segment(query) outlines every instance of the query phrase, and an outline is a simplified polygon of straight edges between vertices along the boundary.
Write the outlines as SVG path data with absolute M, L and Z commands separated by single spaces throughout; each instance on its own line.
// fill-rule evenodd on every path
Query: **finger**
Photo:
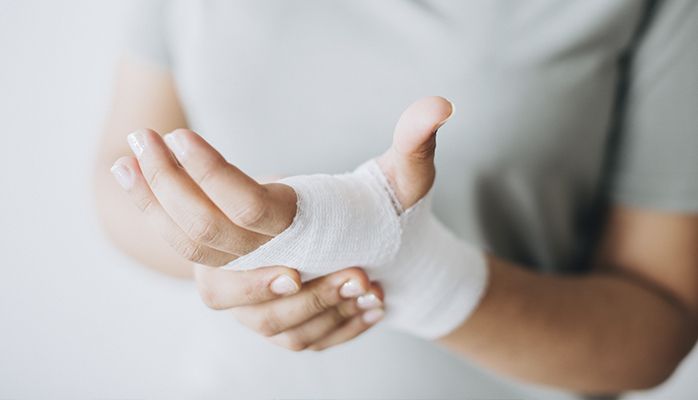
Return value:
M 270 341 L 282 347 L 295 351 L 300 351 L 305 349 L 318 340 L 329 334 L 345 323 L 350 318 L 362 312 L 355 300 L 346 300 L 303 323 L 271 337 Z
M 226 216 L 236 224 L 254 232 L 273 236 L 278 234 L 289 226 L 295 214 L 296 198 L 292 188 L 282 184 L 261 185 L 225 160 L 223 156 L 197 134 L 187 129 L 178 129 L 164 136 L 165 141 L 182 165 L 193 179 Z
M 272 342 L 283 347 L 296 351 L 303 350 L 312 344 L 329 334 L 343 325 L 351 318 L 369 309 L 382 308 L 383 292 L 379 285 L 373 283 L 366 294 L 364 294 L 355 299 L 346 300 L 303 323 L 289 329 L 270 338 Z
M 261 303 L 284 296 L 290 295 L 297 292 L 302 286 L 299 272 L 293 269 L 279 266 L 263 267 L 248 271 L 234 271 L 208 267 L 201 265 L 196 265 L 194 270 L 198 291 L 203 301 L 208 307 L 218 310 L 241 306 Z
M 130 145 L 138 159 L 142 173 L 156 198 L 175 223 L 195 242 L 240 256 L 249 253 L 267 241 L 269 237 L 248 231 L 232 223 L 205 195 L 182 168 L 178 166 L 161 137 L 153 131 L 144 129 L 128 135 Z
M 434 154 L 434 145 L 432 141 L 437 130 L 450 119 L 454 110 L 453 104 L 443 97 L 434 96 L 421 99 L 411 104 L 402 114 L 395 127 L 392 147 L 403 157 L 419 161 L 432 158 Z
M 305 283 L 302 290 L 293 295 L 257 305 L 239 307 L 232 310 L 237 319 L 247 326 L 265 336 L 273 336 L 308 320 L 335 306 L 347 298 L 357 296 L 366 292 L 369 287 L 368 278 L 364 271 L 359 268 L 349 268 L 313 280 Z
M 381 167 L 394 184 L 397 197 L 406 209 L 415 203 L 428 192 L 433 182 L 435 173 L 434 162 L 434 157 L 436 145 L 436 131 L 450 118 L 454 111 L 453 104 L 444 98 L 432 96 L 421 99 L 412 104 L 404 111 L 395 127 L 392 145 L 388 152 L 377 159 Z
M 193 241 L 177 226 L 163 209 L 145 181 L 140 170 L 138 163 L 133 157 L 122 157 L 116 161 L 112 168 L 112 172 L 119 183 L 127 192 L 132 201 L 145 216 L 150 225 L 154 227 L 175 251 L 185 258 L 193 262 L 214 266 L 220 266 L 229 263 L 235 256 L 208 247 Z
M 366 310 L 383 307 L 384 293 L 380 284 L 376 282 L 371 282 L 371 286 L 369 290 L 364 294 L 357 297 L 356 300 L 357 307 L 361 309 Z
M 353 304 L 357 312 L 351 313 L 351 318 L 346 321 L 340 326 L 331 331 L 327 334 L 316 338 L 311 344 L 305 347 L 315 350 L 323 350 L 327 348 L 347 341 L 352 339 L 363 332 L 383 318 L 384 313 L 383 306 L 384 293 L 381 286 L 376 282 L 372 282 L 371 287 L 367 293 L 358 297 Z
M 353 317 L 344 324 L 324 337 L 311 344 L 306 348 L 316 351 L 320 351 L 336 345 L 341 344 L 353 339 L 361 334 L 380 321 L 384 316 L 384 312 L 382 308 L 377 308 L 365 311 L 361 314 Z

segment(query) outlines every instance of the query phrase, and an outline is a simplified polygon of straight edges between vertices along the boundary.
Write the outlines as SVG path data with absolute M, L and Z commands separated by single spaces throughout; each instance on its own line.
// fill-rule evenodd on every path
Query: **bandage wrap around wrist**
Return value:
M 304 281 L 352 266 L 359 266 L 365 269 L 371 279 L 380 282 L 385 292 L 386 320 L 395 327 L 426 338 L 437 338 L 450 332 L 466 319 L 477 306 L 487 283 L 487 268 L 483 252 L 456 237 L 436 219 L 431 210 L 430 194 L 403 212 L 386 178 L 375 161 L 371 160 L 351 173 L 336 175 L 314 175 L 290 177 L 279 181 L 294 188 L 298 198 L 297 214 L 290 227 L 256 250 L 231 262 L 224 268 L 244 270 L 273 265 L 282 265 L 295 268 L 301 272 Z

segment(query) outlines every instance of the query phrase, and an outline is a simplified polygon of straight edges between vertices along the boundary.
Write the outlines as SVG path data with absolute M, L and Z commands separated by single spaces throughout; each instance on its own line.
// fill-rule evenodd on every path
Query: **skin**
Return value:
M 117 244 L 146 265 L 182 277 L 190 266 L 183 258 L 197 263 L 194 276 L 205 303 L 216 309 L 230 309 L 240 321 L 280 345 L 294 350 L 327 348 L 344 342 L 367 330 L 378 317 L 369 322 L 353 297 L 370 292 L 380 300 L 384 295 L 360 268 L 351 268 L 301 284 L 297 271 L 280 265 L 246 272 L 213 269 L 255 248 L 283 230 L 296 214 L 293 190 L 280 184 L 260 184 L 226 161 L 200 137 L 187 129 L 173 131 L 164 142 L 158 134 L 185 124 L 169 73 L 127 59 L 121 67 L 114 104 L 99 157 L 97 196 L 105 227 Z M 481 304 L 461 326 L 439 341 L 443 346 L 497 372 L 521 379 L 586 393 L 611 393 L 654 386 L 666 380 L 695 343 L 698 329 L 698 216 L 616 206 L 612 206 L 592 273 L 581 276 L 542 275 L 489 254 L 490 282 Z M 395 127 L 393 146 L 377 159 L 404 207 L 408 207 L 427 193 L 434 180 L 435 131 L 452 113 L 451 103 L 434 96 L 416 102 L 405 111 Z M 124 168 L 132 179 L 124 191 L 105 175 L 116 158 L 116 168 Z M 125 133 L 135 126 L 151 126 L 155 130 L 140 130 L 135 136 L 137 158 L 126 155 Z M 272 292 L 272 281 L 283 274 L 296 284 L 291 292 L 281 296 Z M 346 297 L 342 289 L 350 280 L 361 289 Z M 171 246 L 156 245 L 154 230 L 159 232 Z M 372 310 L 381 310 L 382 303 L 375 300 Z M 127 196 L 138 207 L 129 208 Z M 156 229 L 145 229 L 144 220 Z
M 109 172 L 114 160 L 131 152 L 124 133 L 146 126 L 153 127 L 153 131 L 167 132 L 187 124 L 173 82 L 168 72 L 150 64 L 125 56 L 118 68 L 112 105 L 99 146 L 93 183 L 97 211 L 106 234 L 121 250 L 142 264 L 169 275 L 181 278 L 194 278 L 204 304 L 216 310 L 228 310 L 243 323 L 275 343 L 293 350 L 313 349 L 320 350 L 351 339 L 367 329 L 381 318 L 383 294 L 379 285 L 370 281 L 364 271 L 359 268 L 352 268 L 319 278 L 302 285 L 297 270 L 283 266 L 272 266 L 244 272 L 221 270 L 197 263 L 206 261 L 196 242 L 176 229 L 167 230 L 162 224 L 173 228 L 177 225 L 158 207 L 149 207 L 147 193 L 152 192 L 140 171 L 140 164 L 132 157 L 120 159 L 135 172 L 133 190 L 125 191 L 118 185 Z M 300 323 L 290 327 L 281 314 L 287 299 L 292 299 L 298 308 L 306 311 L 301 320 L 311 322 L 308 330 Z M 295 284 L 291 293 L 274 293 L 271 282 L 282 276 L 288 277 Z M 324 314 L 322 321 L 332 320 L 335 329 L 314 341 L 310 340 L 319 324 L 327 331 L 326 324 L 318 323 L 317 314 Z M 342 288 L 350 281 L 356 289 L 348 295 L 342 295 Z M 218 265 L 233 256 L 219 253 Z M 161 151 L 167 150 L 160 138 L 153 137 Z M 295 210 L 295 202 L 288 210 L 287 221 Z M 255 233 L 261 244 L 266 239 Z M 371 309 L 370 318 L 366 318 Z

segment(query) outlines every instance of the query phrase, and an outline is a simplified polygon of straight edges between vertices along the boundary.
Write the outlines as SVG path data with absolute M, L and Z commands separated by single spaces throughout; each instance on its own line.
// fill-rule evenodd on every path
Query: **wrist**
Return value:
M 406 213 L 400 251 L 391 265 L 383 269 L 384 275 L 382 279 L 386 294 L 386 321 L 396 328 L 429 339 L 433 339 L 444 336 L 462 324 L 472 313 L 479 303 L 486 289 L 488 277 L 488 265 L 485 254 L 482 250 L 458 238 L 435 217 L 430 208 L 430 200 L 428 196 Z

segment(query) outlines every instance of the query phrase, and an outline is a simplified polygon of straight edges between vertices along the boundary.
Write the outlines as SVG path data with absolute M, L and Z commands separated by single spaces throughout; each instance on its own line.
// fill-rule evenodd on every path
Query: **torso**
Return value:
M 575 268 L 585 221 L 604 175 L 603 158 L 613 116 L 620 55 L 630 41 L 643 11 L 644 2 L 595 0 L 515 2 L 486 0 L 467 2 L 437 1 L 408 1 L 297 2 L 251 1 L 179 2 L 172 8 L 168 27 L 175 75 L 191 126 L 213 142 L 233 164 L 256 176 L 346 171 L 387 148 L 398 115 L 410 102 L 426 95 L 442 95 L 456 103 L 456 115 L 438 134 L 435 212 L 460 235 L 510 259 L 546 270 L 564 271 Z M 319 361 L 302 365 L 311 376 L 316 369 L 338 368 L 355 381 L 389 374 L 400 379 L 385 379 L 377 396 L 456 396 L 467 390 L 459 376 L 475 377 L 472 368 L 426 344 L 382 330 L 349 346 L 365 360 L 363 369 L 346 368 L 338 352 L 318 357 Z M 415 365 L 394 364 L 398 358 Z M 338 389 L 334 393 L 354 394 Z

